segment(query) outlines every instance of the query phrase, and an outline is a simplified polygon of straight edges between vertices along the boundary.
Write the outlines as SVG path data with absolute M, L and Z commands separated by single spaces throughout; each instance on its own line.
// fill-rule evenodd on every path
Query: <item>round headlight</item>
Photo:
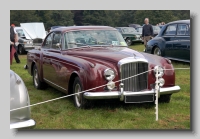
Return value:
M 165 84 L 165 80 L 163 78 L 159 78 L 158 82 L 159 80 L 159 86 L 161 86 L 161 87 Z
M 111 69 L 106 69 L 104 72 L 104 76 L 106 80 L 110 81 L 114 79 L 115 77 L 115 72 Z
M 160 66 L 155 66 L 154 69 L 154 73 L 156 76 L 157 69 L 158 71 L 158 77 L 162 77 L 164 74 L 164 69 Z
M 115 87 L 115 83 L 113 81 L 109 81 L 107 84 L 107 88 L 110 90 L 114 89 Z

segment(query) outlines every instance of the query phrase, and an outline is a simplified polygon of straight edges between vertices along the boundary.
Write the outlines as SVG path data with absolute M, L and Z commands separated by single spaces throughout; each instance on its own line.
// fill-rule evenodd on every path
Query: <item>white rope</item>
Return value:
M 104 84 L 106 85 L 103 85 L 93 88 L 79 92 L 72 94 L 61 97 L 60 97 L 53 99 L 41 102 L 26 106 L 10 110 L 10 112 L 13 111 L 25 108 L 34 106 L 42 104 L 53 101 L 60 99 L 69 97 L 74 95 L 77 94 L 83 93 L 89 91 L 102 87 L 106 86 L 108 84 Z M 117 81 L 114 81 L 114 83 L 129 79 L 130 78 L 132 78 L 140 75 L 150 71 L 155 70 L 153 69 L 146 71 L 136 75 L 125 78 Z M 178 69 L 191 69 L 189 68 L 175 68 Z M 173 69 L 164 69 L 167 70 L 175 70 Z

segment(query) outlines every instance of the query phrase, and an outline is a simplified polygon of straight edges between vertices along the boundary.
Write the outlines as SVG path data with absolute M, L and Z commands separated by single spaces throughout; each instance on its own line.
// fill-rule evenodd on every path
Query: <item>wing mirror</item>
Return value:
M 59 43 L 57 43 L 56 46 L 57 47 L 61 50 L 61 44 Z

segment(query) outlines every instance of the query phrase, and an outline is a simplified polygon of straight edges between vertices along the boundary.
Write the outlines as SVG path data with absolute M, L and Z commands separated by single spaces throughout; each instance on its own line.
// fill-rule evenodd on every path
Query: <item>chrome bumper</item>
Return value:
M 120 91 L 116 91 L 102 92 L 86 92 L 84 93 L 84 97 L 87 99 L 111 99 L 118 98 L 122 101 L 123 101 L 125 96 L 137 96 L 148 95 L 153 94 L 151 95 L 155 94 L 155 90 L 154 89 L 145 91 L 135 92 L 131 92 L 123 91 L 123 86 L 124 85 L 120 86 Z M 161 95 L 165 95 L 179 92 L 180 91 L 180 87 L 178 86 L 175 86 L 173 87 L 160 88 L 159 91 L 159 98 L 160 96 Z
M 10 129 L 14 129 L 23 128 L 31 127 L 35 126 L 36 122 L 35 124 L 35 121 L 32 119 L 29 120 L 15 123 L 11 123 L 10 125 Z

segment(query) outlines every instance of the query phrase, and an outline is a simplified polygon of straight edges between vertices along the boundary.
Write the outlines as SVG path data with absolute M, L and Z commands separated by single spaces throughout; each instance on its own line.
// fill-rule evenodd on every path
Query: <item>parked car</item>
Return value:
M 157 55 L 171 59 L 176 60 L 187 62 L 190 62 L 190 20 L 180 20 L 178 21 L 171 22 L 169 23 L 164 25 L 158 36 L 154 38 L 147 43 L 147 47 L 146 52 L 149 53 L 156 55 Z
M 49 33 L 45 39 L 40 49 L 30 50 L 27 54 L 27 63 L 25 67 L 33 78 L 33 83 L 36 89 L 40 89 L 45 88 L 45 83 L 67 94 L 74 94 L 73 97 L 75 106 L 79 108 L 84 108 L 89 105 L 90 100 L 101 99 L 118 99 L 127 103 L 135 103 L 154 102 L 155 93 L 154 88 L 156 78 L 154 70 L 158 68 L 159 72 L 159 77 L 162 82 L 160 85 L 159 102 L 169 102 L 170 98 L 173 93 L 179 92 L 180 88 L 179 86 L 175 85 L 175 73 L 171 61 L 162 57 L 136 51 L 128 48 L 126 43 L 121 34 L 115 28 L 107 26 L 71 26 L 73 27 L 58 28 Z M 135 78 L 125 79 L 131 76 L 136 76 Z M 78 93 L 84 90 L 84 93 Z M 173 70 L 163 70 L 165 69 L 171 69 Z
M 132 28 L 140 27 L 142 25 L 136 24 L 129 24 L 128 27 L 134 27 Z
M 160 31 L 161 30 L 159 26 L 151 26 L 153 27 L 153 31 L 154 37 L 157 36 Z
M 134 42 L 142 42 L 141 33 L 137 32 L 134 28 L 130 27 L 116 27 L 116 28 L 122 35 L 128 46 L 132 45 Z
M 10 110 L 16 109 L 22 107 L 24 107 L 30 105 L 30 101 L 28 92 L 26 87 L 23 81 L 19 75 L 14 72 L 15 71 L 10 70 Z M 10 129 L 28 128 L 32 128 L 35 126 L 35 122 L 32 118 L 31 120 L 31 114 L 30 107 L 27 107 L 25 108 L 13 111 L 10 112 Z
M 20 27 L 15 27 L 17 34 L 18 32 L 19 40 L 19 44 L 17 45 L 18 49 L 18 53 L 20 54 L 24 54 L 28 51 L 35 48 L 35 46 L 41 45 L 42 42 L 46 35 L 45 29 L 44 28 L 44 24 L 39 22 L 38 23 L 36 22 L 32 22 L 30 23 L 20 23 Z
M 33 43 L 32 39 L 28 36 L 26 35 L 25 37 L 25 33 L 23 32 L 25 32 L 22 27 L 15 27 L 15 29 L 18 35 L 18 40 L 19 44 L 17 45 L 18 49 L 18 53 L 20 54 L 24 54 L 29 50 L 34 49 Z

